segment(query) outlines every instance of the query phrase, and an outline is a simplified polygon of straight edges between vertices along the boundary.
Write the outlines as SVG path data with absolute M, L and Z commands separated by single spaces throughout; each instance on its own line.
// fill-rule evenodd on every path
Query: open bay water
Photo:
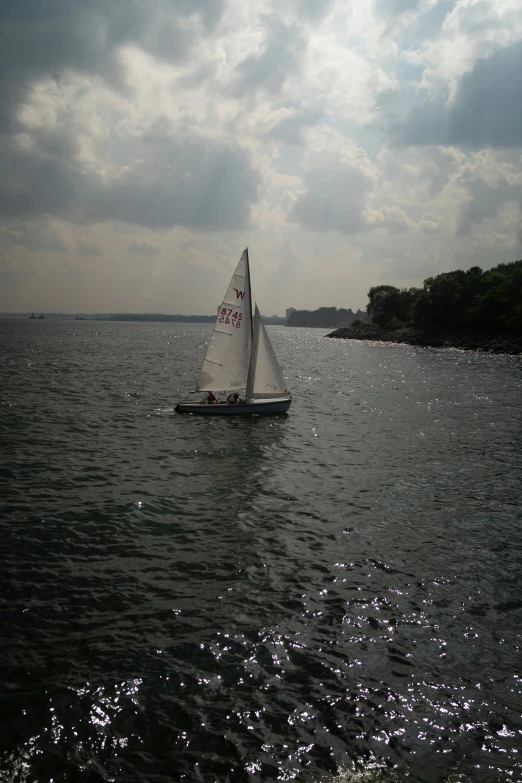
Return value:
M 0 689 L 0 781 L 146 781 L 347 781 L 449 783 L 522 781 L 522 584 L 522 359 L 514 357 L 326 339 L 322 330 L 268 328 L 295 400 L 287 417 L 212 420 L 174 414 L 173 407 L 194 386 L 210 331 L 207 325 L 92 322 L 4 321 L 0 323 L 1 356 Z

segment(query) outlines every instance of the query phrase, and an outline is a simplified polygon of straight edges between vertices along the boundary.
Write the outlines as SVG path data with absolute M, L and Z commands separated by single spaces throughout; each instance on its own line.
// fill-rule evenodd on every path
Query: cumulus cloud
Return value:
M 178 225 L 191 226 L 206 230 L 234 229 L 245 227 L 249 220 L 251 205 L 257 201 L 258 176 L 251 166 L 246 152 L 239 147 L 223 145 L 218 142 L 189 139 L 181 141 L 172 141 L 170 145 L 162 147 L 158 145 L 145 160 L 124 171 L 98 193 L 98 198 L 87 206 L 93 220 L 115 219 L 156 228 Z
M 214 289 L 241 247 L 254 240 L 270 256 L 270 273 L 279 278 L 292 267 L 301 277 L 299 292 L 315 288 L 309 282 L 316 278 L 311 243 L 320 243 L 335 267 L 336 259 L 362 260 L 355 276 L 362 293 L 382 278 L 415 285 L 419 276 L 446 269 L 457 258 L 461 266 L 494 248 L 492 264 L 514 252 L 521 223 L 520 140 L 522 136 L 519 72 L 522 72 L 520 0 L 55 0 L 49 8 L 32 0 L 7 3 L 0 28 L 0 230 L 4 265 L 37 264 L 37 253 L 54 254 L 37 267 L 83 271 L 83 290 L 119 292 L 122 310 L 189 306 L 189 292 L 197 290 L 205 303 L 190 300 L 195 312 L 214 309 Z M 156 281 L 175 276 L 178 302 Z M 283 292 L 267 311 L 288 306 Z M 346 261 L 339 262 L 333 305 Z M 328 300 L 295 302 L 310 308 Z M 143 291 L 160 298 L 142 302 Z M 95 301 L 85 304 L 86 311 L 99 308 Z
M 97 243 L 93 241 L 87 240 L 81 240 L 78 244 L 78 253 L 82 256 L 98 257 L 103 255 L 103 250 L 101 246 Z
M 335 4 L 335 0 L 296 0 L 297 6 L 298 16 L 308 18 L 313 22 L 318 22 L 331 11 L 332 8 Z
M 160 253 L 162 249 L 159 245 L 154 242 L 148 241 L 138 241 L 134 240 L 128 247 L 128 253 L 132 255 L 139 256 L 152 256 L 156 255 Z
M 490 183 L 481 178 L 475 178 L 467 183 L 467 189 L 468 201 L 462 206 L 458 230 L 459 234 L 464 236 L 469 234 L 475 225 L 479 224 L 490 218 L 496 218 L 502 206 L 507 203 L 512 202 L 522 208 L 522 183 L 511 183 L 506 180 L 502 179 L 496 183 Z
M 380 210 L 373 212 L 368 212 L 366 217 L 368 227 L 385 229 L 391 233 L 400 233 L 412 228 L 413 226 L 412 222 L 404 210 L 399 207 L 395 206 L 390 207 L 385 205 Z
M 247 152 L 238 146 L 205 139 L 182 139 L 171 136 L 156 136 L 153 144 L 147 132 L 134 140 L 131 165 L 113 167 L 106 173 L 82 165 L 74 138 L 59 131 L 44 131 L 32 133 L 33 144 L 23 150 L 11 149 L 5 161 L 4 176 L 0 183 L 0 215 L 10 216 L 51 214 L 81 223 L 116 220 L 158 228 L 180 225 L 216 230 L 240 228 L 247 225 L 252 204 L 256 202 L 259 177 L 251 166 Z
M 429 33 L 423 40 L 415 30 L 408 30 L 410 38 L 401 54 L 407 62 L 423 68 L 421 85 L 431 91 L 435 88 L 446 88 L 452 98 L 462 76 L 471 72 L 477 60 L 485 59 L 514 44 L 522 38 L 522 17 L 519 0 L 450 0 L 432 5 L 431 9 L 417 16 L 420 28 L 431 20 L 433 27 L 428 27 Z
M 270 136 L 277 141 L 292 145 L 303 145 L 305 138 L 305 131 L 309 128 L 319 123 L 323 118 L 322 112 L 317 111 L 306 110 L 302 111 L 288 113 L 286 117 L 277 122 L 270 132 Z
M 365 212 L 367 195 L 373 188 L 377 175 L 374 167 L 363 149 L 339 133 L 324 127 L 314 127 L 307 131 L 307 152 L 302 174 L 303 190 L 295 195 L 289 217 L 290 221 L 298 222 L 301 227 L 310 231 L 335 232 L 348 235 L 360 232 L 366 225 Z
M 377 14 L 385 16 L 393 16 L 417 9 L 421 1 L 422 0 L 374 0 L 374 4 Z
M 441 231 L 441 227 L 439 222 L 432 220 L 428 219 L 424 219 L 419 222 L 418 226 L 419 230 L 420 230 L 426 234 L 436 234 Z
M 136 44 L 158 57 L 175 60 L 187 57 L 202 27 L 207 30 L 218 23 L 224 8 L 224 0 L 182 0 L 174 5 L 166 0 L 151 0 L 146 5 L 138 0 L 113 0 L 109 3 L 98 0 L 82 0 L 81 4 L 58 0 L 49 5 L 36 3 L 31 0 L 17 0 L 17 3 L 3 3 L 0 31 L 0 108 L 4 124 L 11 124 L 13 107 L 30 88 L 30 82 L 40 77 L 54 74 L 58 77 L 68 70 L 101 75 L 114 83 L 121 84 L 125 78 L 118 56 L 119 48 L 127 44 Z
M 251 163 L 248 151 L 227 133 L 213 135 L 204 128 L 170 126 L 162 133 L 157 133 L 157 115 L 142 123 L 128 94 L 129 67 L 123 56 L 125 46 L 134 45 L 173 65 L 186 58 L 195 40 L 210 35 L 225 9 L 224 0 L 169 3 L 164 0 L 155 0 L 146 7 L 135 0 L 105 3 L 87 0 L 79 6 L 60 0 L 45 9 L 28 0 L 6 6 L 0 31 L 0 124 L 7 133 L 1 140 L 0 218 L 52 215 L 80 223 L 120 220 L 156 228 L 183 225 L 209 230 L 237 229 L 247 225 L 252 205 L 257 201 L 259 178 Z M 117 98 L 112 106 L 94 80 L 101 76 Z
M 305 47 L 305 41 L 297 34 L 294 27 L 284 25 L 277 17 L 272 17 L 266 20 L 267 30 L 262 52 L 247 56 L 238 66 L 237 71 L 238 78 L 233 91 L 241 97 L 254 90 L 261 89 L 274 93 L 279 91 L 289 72 L 294 69 Z
M 314 168 L 306 173 L 304 178 L 307 190 L 297 201 L 290 216 L 290 220 L 297 220 L 302 227 L 314 231 L 336 231 L 342 234 L 353 234 L 362 230 L 365 224 L 363 213 L 366 193 L 368 189 L 368 181 L 360 171 L 348 168 L 337 170 L 330 168 Z
M 62 253 L 68 250 L 68 245 L 64 239 L 44 221 L 40 220 L 32 223 L 24 223 L 18 222 L 9 230 L 8 235 L 11 242 L 21 245 L 34 252 L 43 251 Z
M 522 40 L 511 46 L 497 52 L 487 59 L 479 59 L 475 64 L 472 71 L 463 76 L 454 99 L 450 103 L 442 96 L 437 100 L 428 100 L 423 106 L 413 108 L 405 121 L 396 131 L 396 139 L 402 145 L 436 145 L 457 146 L 473 149 L 479 149 L 489 146 L 497 148 L 522 148 L 522 83 L 520 77 L 522 70 Z

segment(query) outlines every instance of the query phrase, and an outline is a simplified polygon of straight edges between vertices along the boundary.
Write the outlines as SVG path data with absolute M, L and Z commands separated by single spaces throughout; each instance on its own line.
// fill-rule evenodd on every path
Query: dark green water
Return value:
M 521 659 L 522 361 L 518 358 L 325 339 L 319 330 L 269 328 L 295 400 L 287 418 L 201 419 L 174 415 L 175 402 L 194 386 L 209 330 L 206 325 L 1 321 L 1 517 L 0 780 L 5 781 L 246 781 L 271 780 L 416 781 L 453 783 L 522 781 Z

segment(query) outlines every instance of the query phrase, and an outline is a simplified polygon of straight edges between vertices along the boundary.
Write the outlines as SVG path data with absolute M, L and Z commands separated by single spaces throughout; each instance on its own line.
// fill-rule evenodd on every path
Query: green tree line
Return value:
M 377 286 L 370 289 L 367 310 L 374 323 L 383 328 L 397 328 L 411 326 L 421 329 L 443 330 L 472 330 L 490 332 L 503 332 L 522 333 L 522 260 L 501 264 L 484 272 L 477 266 L 466 271 L 458 270 L 427 278 L 422 288 L 399 289 L 392 286 Z
M 367 314 L 362 311 L 358 311 L 354 314 L 351 309 L 331 307 L 321 307 L 316 310 L 311 311 L 307 310 L 296 310 L 291 313 L 287 321 L 288 326 L 312 327 L 333 328 L 337 327 L 341 323 L 350 324 L 356 319 L 365 320 L 369 320 Z

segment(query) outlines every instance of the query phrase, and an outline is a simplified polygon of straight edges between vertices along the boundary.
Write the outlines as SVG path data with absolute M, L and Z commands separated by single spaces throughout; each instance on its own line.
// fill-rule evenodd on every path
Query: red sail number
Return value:
M 219 323 L 227 325 L 231 325 L 236 328 L 240 328 L 242 320 L 242 313 L 238 311 L 233 312 L 233 308 L 226 309 L 228 308 L 223 307 L 220 312 Z

